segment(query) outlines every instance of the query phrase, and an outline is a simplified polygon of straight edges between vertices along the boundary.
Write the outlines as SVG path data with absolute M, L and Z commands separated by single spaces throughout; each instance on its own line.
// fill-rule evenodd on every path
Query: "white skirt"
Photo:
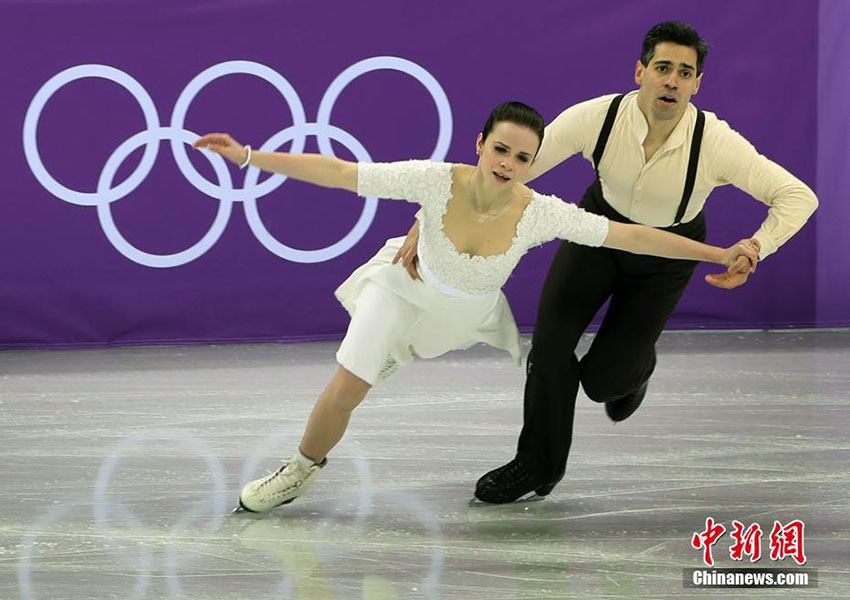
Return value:
M 482 342 L 509 352 L 518 366 L 522 362 L 519 333 L 506 298 L 500 290 L 488 296 L 471 298 L 450 296 L 425 281 L 413 280 L 400 263 L 393 265 L 392 260 L 405 239 L 400 237 L 390 239 L 374 257 L 353 272 L 335 291 L 335 295 L 353 319 L 337 354 L 339 364 L 372 385 L 386 377 L 379 377 L 388 360 L 404 365 L 412 362 L 414 354 L 424 358 L 433 358 L 451 350 L 464 349 Z

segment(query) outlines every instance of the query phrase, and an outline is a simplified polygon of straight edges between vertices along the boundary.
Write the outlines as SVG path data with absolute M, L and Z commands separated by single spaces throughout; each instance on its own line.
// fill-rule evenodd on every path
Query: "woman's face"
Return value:
M 506 121 L 496 123 L 485 140 L 480 133 L 476 143 L 479 156 L 478 167 L 482 172 L 485 186 L 507 187 L 521 181 L 531 165 L 539 146 L 538 136 L 534 131 L 527 127 Z

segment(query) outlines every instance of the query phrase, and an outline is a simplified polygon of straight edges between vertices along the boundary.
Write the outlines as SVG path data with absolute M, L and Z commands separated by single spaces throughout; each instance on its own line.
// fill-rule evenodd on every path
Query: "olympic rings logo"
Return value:
M 330 124 L 331 114 L 339 95 L 355 79 L 367 73 L 380 70 L 400 71 L 419 81 L 431 95 L 438 111 L 439 129 L 436 143 L 430 158 L 438 161 L 444 159 L 449 149 L 452 131 L 452 115 L 448 98 L 438 81 L 422 66 L 400 57 L 380 56 L 362 60 L 342 71 L 330 84 L 320 102 L 315 123 L 308 122 L 300 98 L 290 83 L 270 67 L 252 61 L 229 61 L 212 66 L 195 76 L 180 94 L 175 104 L 169 127 L 161 126 L 156 108 L 150 96 L 141 84 L 125 72 L 105 65 L 89 64 L 69 68 L 52 77 L 35 94 L 25 116 L 23 134 L 24 153 L 29 167 L 41 185 L 57 198 L 72 204 L 96 207 L 100 225 L 113 247 L 130 260 L 149 267 L 168 268 L 187 264 L 204 254 L 217 242 L 229 221 L 234 202 L 242 202 L 251 231 L 264 247 L 276 255 L 292 262 L 315 263 L 333 259 L 352 248 L 368 231 L 377 210 L 377 198 L 367 198 L 358 221 L 344 237 L 329 246 L 314 250 L 295 249 L 276 239 L 266 228 L 257 210 L 257 200 L 279 188 L 287 177 L 275 174 L 260 184 L 258 168 L 248 167 L 241 188 L 235 188 L 224 159 L 212 152 L 202 152 L 212 164 L 218 183 L 211 183 L 192 166 L 184 145 L 191 145 L 200 135 L 183 128 L 189 106 L 197 94 L 212 81 L 231 74 L 253 75 L 271 84 L 287 102 L 294 124 L 274 134 L 257 149 L 272 152 L 291 140 L 291 153 L 303 152 L 307 137 L 316 137 L 321 154 L 334 156 L 331 140 L 343 144 L 360 162 L 371 162 L 371 157 L 363 145 L 349 133 Z M 116 148 L 103 167 L 94 193 L 77 191 L 64 186 L 51 175 L 42 162 L 37 143 L 38 122 L 48 100 L 65 85 L 84 78 L 102 78 L 116 83 L 132 94 L 141 108 L 147 128 L 131 137 Z M 111 204 L 133 192 L 149 174 L 155 162 L 161 140 L 168 140 L 178 168 L 191 185 L 206 195 L 219 200 L 219 208 L 210 229 L 195 244 L 179 252 L 164 255 L 147 253 L 133 246 L 118 229 L 112 216 Z M 144 153 L 135 171 L 124 182 L 114 185 L 115 174 L 125 159 L 143 145 Z

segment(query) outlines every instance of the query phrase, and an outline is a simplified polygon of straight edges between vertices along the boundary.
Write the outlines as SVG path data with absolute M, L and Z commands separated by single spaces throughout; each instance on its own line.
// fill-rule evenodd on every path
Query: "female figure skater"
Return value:
M 327 462 L 326 456 L 344 435 L 352 412 L 365 397 L 372 386 L 387 379 L 416 354 L 427 359 L 481 342 L 506 350 L 521 364 L 519 333 L 501 288 L 522 256 L 531 248 L 558 237 L 577 243 L 678 259 L 708 261 L 730 266 L 742 255 L 747 269 L 755 269 L 758 251 L 746 239 L 725 250 L 641 225 L 621 224 L 584 211 L 553 196 L 543 196 L 520 184 L 542 143 L 545 121 L 535 110 L 516 101 L 502 104 L 491 113 L 476 141 L 478 165 L 452 164 L 420 160 L 379 164 L 350 162 L 322 155 L 255 152 L 225 134 L 207 134 L 193 145 L 210 150 L 243 167 L 251 166 L 326 187 L 346 189 L 365 197 L 404 199 L 421 204 L 421 230 L 418 252 L 422 281 L 413 281 L 402 266 L 391 263 L 404 238 L 393 238 L 369 261 L 358 269 L 334 292 L 353 319 L 336 355 L 339 367 L 314 406 L 298 449 L 277 471 L 244 485 L 239 498 L 240 509 L 260 513 L 288 503 L 305 493 Z

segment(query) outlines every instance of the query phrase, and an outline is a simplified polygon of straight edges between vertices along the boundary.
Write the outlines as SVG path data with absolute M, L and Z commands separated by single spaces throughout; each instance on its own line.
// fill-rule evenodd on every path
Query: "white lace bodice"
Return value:
M 546 196 L 534 192 L 517 225 L 516 234 L 509 249 L 503 254 L 484 257 L 458 252 L 443 230 L 443 218 L 452 189 L 452 164 L 421 160 L 390 163 L 358 163 L 358 196 L 408 200 L 421 205 L 419 254 L 421 259 L 441 282 L 469 294 L 486 294 L 497 290 L 504 285 L 522 256 L 531 248 L 557 238 L 591 246 L 600 246 L 608 235 L 608 220 L 604 217 L 590 213 L 555 196 Z

